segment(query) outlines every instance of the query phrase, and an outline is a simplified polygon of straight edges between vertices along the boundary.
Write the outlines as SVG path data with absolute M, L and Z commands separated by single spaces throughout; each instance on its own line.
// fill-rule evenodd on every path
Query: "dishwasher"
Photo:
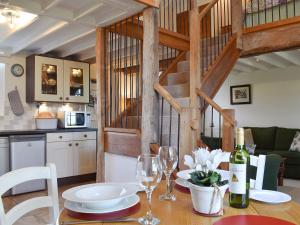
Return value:
M 9 137 L 10 147 L 10 170 L 14 170 L 26 167 L 39 166 L 45 166 L 45 156 L 46 158 L 45 150 L 46 146 L 45 145 L 45 135 L 15 135 Z M 45 180 L 35 180 L 33 181 L 25 182 L 16 186 L 11 189 L 11 194 L 13 195 L 42 190 L 46 189 L 45 188 Z

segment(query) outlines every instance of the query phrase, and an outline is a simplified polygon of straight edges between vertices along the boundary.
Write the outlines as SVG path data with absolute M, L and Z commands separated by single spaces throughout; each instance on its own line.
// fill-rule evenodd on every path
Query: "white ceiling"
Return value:
M 0 36 L 0 55 L 11 55 L 21 53 L 30 54 L 34 53 L 39 54 L 43 54 L 55 51 L 55 55 L 60 57 L 75 56 L 80 60 L 88 60 L 95 56 L 94 45 L 95 47 L 95 28 L 98 26 L 104 26 L 141 11 L 145 6 L 133 0 L 0 0 L 0 6 L 7 6 L 16 10 L 37 14 L 39 16 L 28 24 L 18 29 L 8 29 L 6 25 L 0 24 L 0 33 L 6 33 Z
M 283 51 L 264 54 L 258 56 L 254 56 L 246 58 L 240 58 L 233 68 L 232 73 L 235 74 L 246 73 L 250 73 L 259 70 L 267 71 L 274 68 L 285 68 L 291 66 L 300 66 L 300 50 L 296 49 L 296 50 Z

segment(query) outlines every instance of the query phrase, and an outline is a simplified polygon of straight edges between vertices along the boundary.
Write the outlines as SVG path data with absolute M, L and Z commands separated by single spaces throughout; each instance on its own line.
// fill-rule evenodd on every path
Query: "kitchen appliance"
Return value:
M 87 113 L 83 111 L 63 111 L 57 113 L 57 117 L 59 121 L 59 123 L 58 124 L 60 128 L 86 128 L 87 126 Z
M 15 135 L 9 137 L 10 147 L 10 169 L 15 170 L 20 168 L 36 166 L 45 166 L 45 135 Z M 41 190 L 45 190 L 45 180 L 35 180 L 33 181 L 26 182 L 12 188 L 11 193 L 13 195 L 30 192 Z

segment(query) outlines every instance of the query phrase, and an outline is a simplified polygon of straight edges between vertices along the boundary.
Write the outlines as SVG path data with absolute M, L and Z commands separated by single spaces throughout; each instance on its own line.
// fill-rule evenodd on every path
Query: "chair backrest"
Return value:
M 11 225 L 15 223 L 18 219 L 29 212 L 39 208 L 49 207 L 51 214 L 51 224 L 56 224 L 59 214 L 59 210 L 58 191 L 57 184 L 56 169 L 54 164 L 47 164 L 47 167 L 29 167 L 16 170 L 10 172 L 0 177 L 0 198 L 1 196 L 0 205 L 0 225 Z M 19 204 L 15 206 L 6 213 L 5 212 L 3 204 L 2 195 L 10 189 L 15 186 L 25 182 L 39 179 L 47 179 L 48 196 L 37 197 L 26 200 Z
M 257 167 L 256 173 L 255 180 L 254 179 L 250 179 L 250 188 L 253 188 L 258 190 L 262 190 L 263 186 L 264 174 L 265 169 L 266 155 L 260 155 L 258 156 L 250 155 L 250 165 L 256 167 Z
M 256 156 L 250 155 L 250 165 L 256 167 L 257 167 L 255 179 L 250 179 L 250 188 L 259 189 L 257 190 L 262 190 L 263 184 L 264 174 L 266 158 L 266 155 L 262 155 Z M 222 162 L 229 162 L 230 156 L 230 152 L 224 152 L 224 154 Z

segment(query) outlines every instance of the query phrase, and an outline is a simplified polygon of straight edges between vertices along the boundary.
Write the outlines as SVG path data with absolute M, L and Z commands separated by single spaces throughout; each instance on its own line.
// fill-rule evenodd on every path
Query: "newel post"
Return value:
M 238 39 L 237 46 L 238 48 L 242 49 L 242 39 L 241 39 L 243 27 L 243 15 L 242 0 L 231 0 L 231 9 L 232 17 L 231 15 L 232 21 L 232 32 L 237 35 L 237 41 Z
M 159 46 L 158 21 L 158 8 L 148 7 L 143 12 L 143 26 L 144 30 L 143 39 L 143 73 L 142 80 L 143 84 L 142 105 L 142 111 L 141 134 L 141 149 L 142 153 L 150 153 L 150 143 L 158 143 L 158 125 L 159 109 L 158 111 L 159 101 L 158 96 L 154 89 L 154 84 L 159 81 L 159 54 L 158 50 Z
M 105 114 L 104 116 L 105 110 L 104 106 L 105 98 L 105 83 L 104 85 L 105 77 L 105 71 L 104 67 L 105 63 L 105 55 L 106 37 L 106 33 L 104 28 L 97 28 L 96 33 L 96 44 L 95 48 L 96 56 L 96 67 L 97 89 L 97 112 L 98 132 L 98 136 L 97 141 L 98 139 L 97 162 L 97 173 L 96 178 L 97 182 L 104 182 L 105 173 L 104 156 L 104 138 Z
M 196 88 L 200 89 L 201 85 L 201 63 L 200 54 L 201 50 L 200 39 L 200 28 L 199 13 L 197 4 L 197 0 L 191 0 L 191 10 L 189 16 L 190 46 L 190 127 L 191 131 L 190 142 L 193 149 L 197 146 L 197 141 L 200 136 L 200 116 L 201 116 L 200 112 L 200 108 L 199 99 L 196 93 Z M 192 151 L 192 149 L 189 150 Z
M 233 125 L 227 121 L 224 119 L 223 118 L 222 131 L 222 149 L 225 151 L 229 152 L 233 151 L 234 147 L 234 134 L 235 126 L 231 126 Z M 223 109 L 222 112 L 228 116 L 233 121 L 235 121 L 235 110 L 233 109 Z

